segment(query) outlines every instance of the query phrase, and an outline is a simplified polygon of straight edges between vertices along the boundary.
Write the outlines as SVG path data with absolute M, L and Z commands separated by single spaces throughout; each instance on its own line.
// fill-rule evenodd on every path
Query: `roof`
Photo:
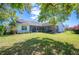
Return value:
M 48 23 L 42 23 L 35 21 L 29 20 L 25 20 L 21 19 L 16 21 L 18 22 L 16 23 L 21 24 L 28 25 L 39 26 L 50 26 L 50 24 Z

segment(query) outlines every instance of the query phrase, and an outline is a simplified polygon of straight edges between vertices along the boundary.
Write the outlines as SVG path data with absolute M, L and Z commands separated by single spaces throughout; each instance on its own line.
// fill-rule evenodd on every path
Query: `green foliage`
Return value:
M 1 2 L 0 7 L 0 17 L 1 19 L 5 19 L 11 17 L 15 17 L 16 16 L 16 12 L 17 10 L 21 12 L 20 13 L 25 10 L 27 10 L 31 11 L 31 4 L 27 3 L 28 4 L 20 3 L 16 3 L 8 4 L 10 3 L 2 4 Z
M 13 3 L 9 4 L 11 3 L 7 3 L 3 4 L 5 3 L 0 3 L 0 20 L 4 20 L 11 19 L 12 21 L 10 24 L 11 28 L 14 28 L 14 25 L 16 28 L 16 20 L 18 19 L 18 15 L 17 17 L 16 12 L 19 11 L 21 13 L 26 10 L 28 10 L 29 13 L 31 10 L 31 6 L 32 8 L 31 4 L 27 3 L 28 4 L 20 3 Z M 1 27 L 1 29 L 2 29 L 2 28 Z M 13 32 L 14 32 L 14 31 L 13 30 Z
M 4 26 L 0 26 L 0 35 L 3 35 L 5 31 L 6 30 Z
M 40 9 L 41 10 L 40 14 L 38 18 L 39 18 L 39 21 L 45 21 L 50 20 L 51 17 L 56 17 L 57 18 L 57 22 L 62 22 L 69 19 L 68 18 L 68 17 L 74 9 L 75 10 L 77 11 L 77 16 L 79 13 L 79 4 L 75 3 L 44 3 L 42 4 L 38 4 L 41 6 Z
M 52 17 L 49 21 L 50 24 L 55 25 L 57 24 L 56 18 L 54 17 Z
M 73 33 L 78 34 L 79 34 L 79 30 L 73 30 L 72 29 Z

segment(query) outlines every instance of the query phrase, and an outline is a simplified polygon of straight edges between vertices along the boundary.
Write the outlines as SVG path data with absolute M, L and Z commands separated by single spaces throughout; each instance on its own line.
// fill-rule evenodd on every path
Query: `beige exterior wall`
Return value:
M 17 25 L 16 29 L 17 27 L 17 33 L 19 33 L 30 32 L 30 26 L 28 25 L 17 24 Z M 26 26 L 27 28 L 27 30 L 22 30 L 22 26 Z

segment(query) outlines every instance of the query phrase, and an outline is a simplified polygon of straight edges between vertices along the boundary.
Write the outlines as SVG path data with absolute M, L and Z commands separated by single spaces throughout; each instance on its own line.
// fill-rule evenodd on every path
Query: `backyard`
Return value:
M 8 35 L 0 36 L 0 52 L 1 56 L 3 54 L 15 55 L 13 54 L 18 55 L 16 54 L 23 55 L 32 55 L 33 53 L 33 55 L 37 54 L 41 54 L 42 56 L 42 54 L 47 55 L 58 54 L 62 55 L 63 54 L 69 54 L 67 55 L 72 54 L 79 54 L 79 36 L 78 38 L 79 34 L 73 34 L 72 32 L 66 31 L 68 32 L 55 34 L 43 33 L 38 32 L 36 33 L 28 33 L 20 34 Z

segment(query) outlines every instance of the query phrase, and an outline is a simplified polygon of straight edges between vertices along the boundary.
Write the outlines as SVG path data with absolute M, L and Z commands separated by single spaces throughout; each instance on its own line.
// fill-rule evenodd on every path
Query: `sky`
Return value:
M 33 6 L 30 14 L 26 11 L 23 12 L 23 14 L 21 14 L 18 12 L 17 11 L 17 16 L 19 16 L 19 19 L 30 20 L 37 21 L 38 20 L 38 16 L 40 12 L 40 10 L 39 6 L 33 4 Z M 69 25 L 67 26 L 71 27 L 75 25 L 79 24 L 79 19 L 77 19 L 76 15 L 76 11 L 74 11 L 76 10 L 72 11 L 70 16 L 68 18 L 70 19 L 66 21 L 65 20 L 64 25 Z
M 37 18 L 39 14 L 40 11 L 39 6 L 33 4 L 31 11 L 31 13 L 29 13 L 26 11 L 23 12 L 23 14 L 21 14 L 18 12 L 17 11 L 17 16 L 19 16 L 19 19 L 30 20 L 37 21 L 38 18 Z
M 64 24 L 69 26 L 70 27 L 74 26 L 78 24 L 79 24 L 79 19 L 77 17 L 75 9 L 74 11 L 72 11 L 70 16 L 67 18 L 70 20 L 65 21 Z

